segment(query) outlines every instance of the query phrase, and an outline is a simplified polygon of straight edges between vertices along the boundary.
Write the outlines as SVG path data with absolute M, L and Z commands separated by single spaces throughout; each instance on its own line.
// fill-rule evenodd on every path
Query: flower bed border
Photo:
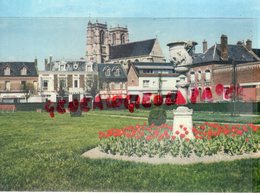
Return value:
M 179 157 L 165 156 L 164 158 L 160 158 L 157 156 L 153 157 L 145 156 L 140 157 L 136 156 L 123 156 L 118 154 L 114 155 L 105 153 L 100 151 L 101 150 L 97 147 L 95 148 L 90 150 L 81 155 L 81 156 L 91 159 L 108 159 L 124 161 L 129 161 L 139 163 L 157 164 L 167 164 L 186 165 L 190 164 L 207 163 L 214 163 L 224 161 L 232 161 L 244 159 L 259 159 L 260 157 L 260 151 L 256 152 L 257 153 L 252 153 L 240 155 L 235 155 L 231 156 L 226 154 L 218 154 L 211 156 L 198 157 L 194 155 L 192 155 L 188 158 L 189 157 Z

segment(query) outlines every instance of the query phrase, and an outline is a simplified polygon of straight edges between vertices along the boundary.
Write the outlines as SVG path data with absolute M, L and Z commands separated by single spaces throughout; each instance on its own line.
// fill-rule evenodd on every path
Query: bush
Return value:
M 166 110 L 165 110 L 161 108 L 154 108 L 156 109 L 152 109 L 149 114 L 148 121 L 149 125 L 153 124 L 158 126 L 163 124 L 166 123 L 167 113 L 166 115 Z

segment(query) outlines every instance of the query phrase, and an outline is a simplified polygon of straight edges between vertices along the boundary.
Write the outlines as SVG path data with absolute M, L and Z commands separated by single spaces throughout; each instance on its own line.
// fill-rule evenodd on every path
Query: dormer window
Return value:
M 110 71 L 111 71 L 108 67 L 105 71 L 105 76 L 110 76 Z
M 9 76 L 10 74 L 10 67 L 6 67 L 4 70 L 4 74 L 5 76 Z
M 27 69 L 28 68 L 24 67 L 20 70 L 20 74 L 23 75 L 27 75 Z
M 117 68 L 114 73 L 115 76 L 120 76 L 120 70 Z

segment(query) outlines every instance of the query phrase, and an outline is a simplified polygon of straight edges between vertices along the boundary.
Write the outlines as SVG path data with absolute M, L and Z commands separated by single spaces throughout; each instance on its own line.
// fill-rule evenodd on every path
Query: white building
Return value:
M 140 98 L 142 98 L 144 94 L 149 93 L 154 94 L 152 95 L 158 94 L 162 95 L 165 99 L 166 94 L 175 94 L 177 91 L 176 83 L 179 79 L 177 74 L 175 73 L 174 68 L 172 63 L 145 63 L 137 62 L 135 63 L 131 63 L 130 67 L 128 71 L 128 95 L 139 95 Z
M 72 94 L 79 94 L 81 99 L 84 95 L 89 95 L 89 93 L 95 72 L 93 70 L 84 60 L 72 61 L 52 61 L 51 57 L 49 63 L 45 59 L 45 71 L 39 71 L 39 77 L 38 81 L 39 83 L 40 93 L 42 97 L 43 103 L 47 99 L 56 102 L 57 98 L 64 97 L 68 100 L 72 102 Z

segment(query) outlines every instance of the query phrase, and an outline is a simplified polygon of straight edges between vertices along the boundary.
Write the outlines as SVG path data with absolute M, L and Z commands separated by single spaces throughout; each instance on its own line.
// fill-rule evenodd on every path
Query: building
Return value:
M 87 95 L 91 95 L 91 89 L 93 81 L 95 74 L 91 65 L 86 63 L 84 60 L 78 60 L 72 61 L 74 60 L 67 61 L 61 60 L 53 61 L 51 56 L 49 62 L 45 58 L 45 70 L 39 72 L 39 80 L 40 94 L 42 97 L 43 102 L 48 99 L 54 102 L 61 98 L 64 98 L 72 102 L 73 95 L 80 95 L 80 99 Z
M 98 74 L 98 90 L 102 100 L 103 99 L 111 98 L 114 96 L 122 96 L 122 98 L 125 98 L 127 93 L 127 75 L 124 69 L 121 64 L 97 64 L 96 67 Z
M 6 102 L 10 103 L 17 102 L 37 102 L 37 98 L 33 97 L 33 96 L 37 94 L 38 88 L 38 75 L 37 64 L 37 60 L 36 58 L 34 62 L 0 62 L 0 102 Z
M 159 94 L 165 98 L 167 94 L 174 95 L 177 91 L 177 89 L 176 84 L 179 79 L 177 74 L 175 73 L 174 68 L 172 63 L 156 63 L 136 62 L 132 62 L 128 70 L 128 78 L 127 82 L 128 88 L 128 95 L 138 95 L 141 99 L 145 94 L 150 93 L 153 95 Z
M 230 92 L 231 85 L 233 85 L 233 64 L 236 65 L 236 83 L 243 87 L 243 92 L 246 96 L 240 100 L 247 101 L 252 101 L 259 100 L 258 92 L 260 83 L 259 74 L 260 73 L 258 65 L 259 58 L 252 50 L 252 41 L 247 39 L 246 44 L 239 41 L 237 44 L 228 44 L 228 36 L 222 35 L 220 39 L 220 44 L 216 44 L 211 47 L 207 50 L 207 43 L 205 40 L 203 43 L 203 53 L 193 55 L 193 63 L 189 72 L 188 73 L 188 78 L 190 82 L 190 94 L 194 89 L 198 89 L 199 94 L 197 100 L 197 102 L 209 101 L 213 102 L 230 101 L 231 97 L 227 97 L 227 92 Z M 216 86 L 221 83 L 224 87 L 222 96 L 216 92 Z M 212 98 L 205 98 L 202 93 L 206 91 L 212 93 Z
M 127 68 L 129 62 L 139 61 L 140 62 L 166 62 L 157 39 L 150 39 L 141 41 L 133 42 L 129 42 L 129 36 L 127 27 L 115 27 L 108 29 L 107 24 L 97 23 L 99 22 L 93 23 L 89 22 L 87 29 L 87 51 L 86 55 L 87 61 L 95 63 L 117 63 L 124 64 L 124 67 Z
M 165 58 L 164 57 L 158 41 L 157 39 L 149 39 L 147 40 L 139 41 L 130 43 L 112 46 L 110 47 L 110 51 L 109 62 L 112 63 L 118 63 L 123 64 L 125 68 L 127 68 L 129 63 L 132 62 L 153 62 L 160 63 L 165 62 Z

